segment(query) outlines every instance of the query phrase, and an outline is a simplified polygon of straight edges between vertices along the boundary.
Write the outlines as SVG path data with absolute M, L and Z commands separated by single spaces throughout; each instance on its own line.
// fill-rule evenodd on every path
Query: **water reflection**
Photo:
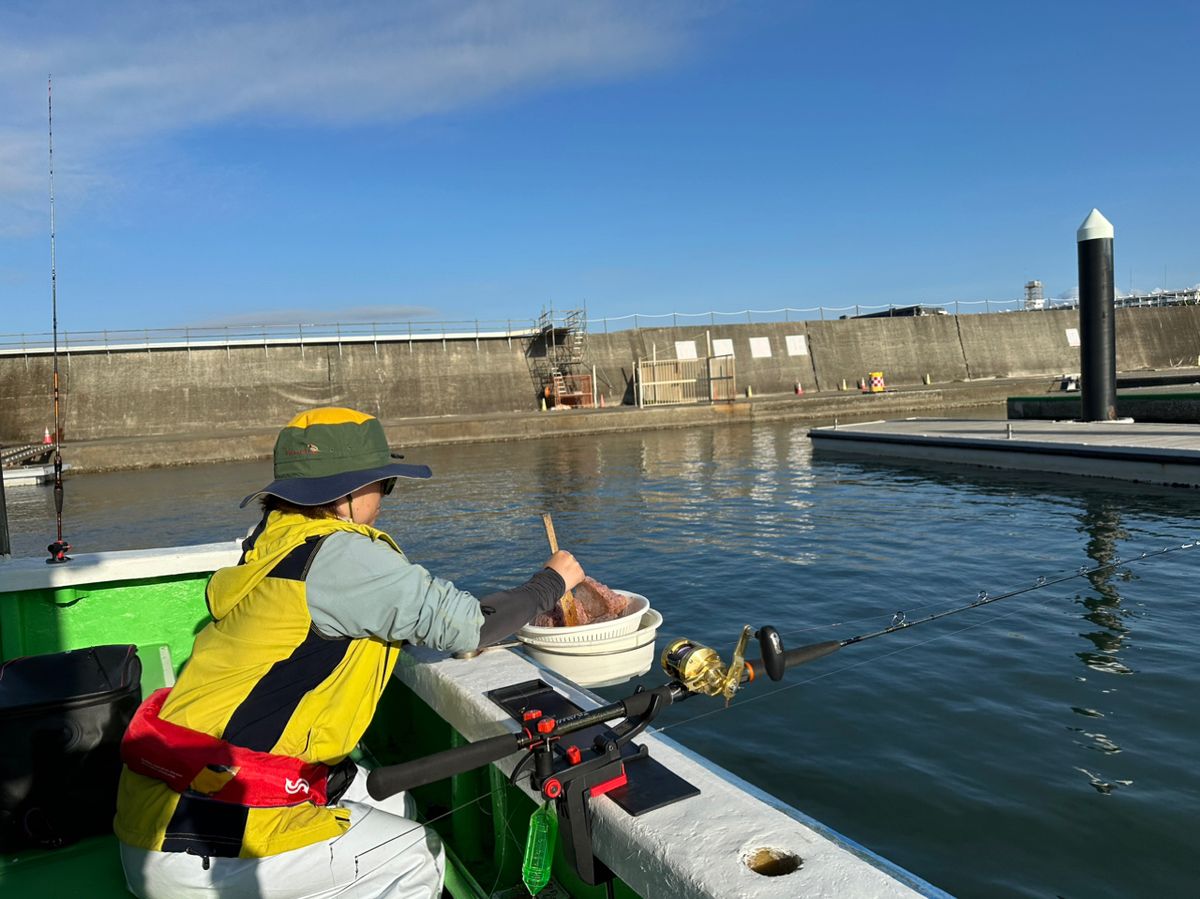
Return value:
M 873 480 L 884 481 L 882 488 L 871 485 L 876 504 L 884 503 L 886 490 L 901 487 L 910 502 L 932 496 L 940 489 L 948 504 L 963 511 L 962 529 L 983 508 L 995 527 L 985 553 L 989 565 L 1028 568 L 1030 561 L 1039 558 L 1058 564 L 1082 548 L 1090 562 L 1079 582 L 1083 587 L 1073 598 L 1085 626 L 1074 630 L 1086 642 L 1069 650 L 1075 664 L 1084 666 L 1071 686 L 1053 698 L 1069 709 L 1067 729 L 1073 744 L 1063 762 L 1085 777 L 1090 787 L 1103 795 L 1133 785 L 1129 774 L 1140 761 L 1122 747 L 1139 732 L 1127 713 L 1128 697 L 1117 694 L 1123 679 L 1138 673 L 1129 659 L 1132 633 L 1141 612 L 1121 594 L 1132 588 L 1133 570 L 1119 564 L 1121 547 L 1146 541 L 1145 520 L 1156 521 L 1154 532 L 1177 532 L 1178 524 L 1200 517 L 1200 492 L 1130 484 L 981 469 L 957 469 L 931 464 L 854 459 L 831 455 L 814 457 L 813 473 L 852 487 L 865 487 Z M 1050 516 L 1074 522 L 1075 537 L 1068 537 L 1069 528 L 1050 524 Z M 1036 532 L 1029 532 L 1030 510 L 1037 507 L 1042 524 Z M 950 509 L 936 513 L 946 522 L 956 518 Z M 915 481 L 923 485 L 919 491 L 908 489 Z M 1134 531 L 1126 525 L 1131 519 L 1139 526 Z M 1117 719 L 1121 721 L 1121 733 L 1115 733 Z M 1114 770 L 1118 761 L 1127 771 Z M 933 518 L 931 502 L 926 511 Z
M 1089 668 L 1096 671 L 1126 675 L 1133 673 L 1117 656 L 1130 630 L 1124 622 L 1125 615 L 1116 582 L 1129 580 L 1133 574 L 1117 567 L 1105 567 L 1087 574 L 1093 594 L 1076 596 L 1076 601 L 1088 609 L 1083 618 L 1101 629 L 1080 634 L 1093 644 L 1094 651 L 1081 651 L 1075 655 Z M 1080 531 L 1087 534 L 1086 555 L 1098 566 L 1110 566 L 1119 559 L 1118 543 L 1130 535 L 1121 525 L 1120 510 L 1109 497 L 1093 497 L 1088 500 L 1080 517 Z
M 1082 617 L 1098 629 L 1079 634 L 1093 645 L 1091 649 L 1077 652 L 1076 655 L 1088 670 L 1104 674 L 1130 675 L 1134 672 L 1119 659 L 1119 653 L 1131 631 L 1125 622 L 1126 614 L 1117 583 L 1131 579 L 1132 573 L 1115 565 L 1120 562 L 1119 543 L 1129 538 L 1129 533 L 1122 525 L 1120 509 L 1110 496 L 1088 497 L 1079 516 L 1079 531 L 1088 537 L 1084 550 L 1095 566 L 1086 576 L 1091 592 L 1075 596 L 1075 601 L 1086 609 Z M 1069 730 L 1077 735 L 1076 744 L 1109 758 L 1121 752 L 1121 747 L 1107 734 L 1094 729 L 1094 724 L 1082 727 L 1070 725 Z M 1086 767 L 1076 766 L 1076 770 L 1085 775 L 1091 787 L 1102 794 L 1108 794 L 1117 788 L 1131 785 L 1131 780 L 1107 777 Z M 1098 709 L 1071 706 L 1072 713 L 1091 719 L 1101 719 L 1106 716 Z

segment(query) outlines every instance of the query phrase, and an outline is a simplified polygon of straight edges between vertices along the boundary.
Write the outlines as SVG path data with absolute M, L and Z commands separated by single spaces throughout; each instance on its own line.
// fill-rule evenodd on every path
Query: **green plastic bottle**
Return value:
M 533 812 L 530 818 L 522 868 L 522 880 L 532 896 L 538 893 L 550 882 L 553 856 L 558 827 L 557 817 L 551 803 L 548 801 Z

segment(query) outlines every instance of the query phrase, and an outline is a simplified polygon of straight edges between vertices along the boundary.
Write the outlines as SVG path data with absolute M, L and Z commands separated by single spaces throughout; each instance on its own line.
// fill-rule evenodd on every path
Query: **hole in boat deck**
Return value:
M 765 847 L 751 850 L 743 856 L 743 862 L 753 871 L 761 875 L 771 877 L 788 875 L 802 867 L 803 861 L 798 855 L 784 850 Z

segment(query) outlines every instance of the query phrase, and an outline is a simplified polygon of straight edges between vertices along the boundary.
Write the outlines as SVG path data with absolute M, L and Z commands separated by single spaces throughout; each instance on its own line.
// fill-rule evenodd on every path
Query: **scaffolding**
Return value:
M 535 335 L 530 341 L 526 354 L 531 375 L 538 395 L 551 407 L 591 408 L 596 404 L 595 384 L 592 371 L 587 361 L 586 309 L 569 310 L 557 317 L 553 309 L 543 310 L 535 325 Z
M 1024 307 L 1026 311 L 1041 310 L 1045 308 L 1045 302 L 1043 290 L 1043 284 L 1038 280 L 1030 280 L 1025 285 L 1025 300 Z

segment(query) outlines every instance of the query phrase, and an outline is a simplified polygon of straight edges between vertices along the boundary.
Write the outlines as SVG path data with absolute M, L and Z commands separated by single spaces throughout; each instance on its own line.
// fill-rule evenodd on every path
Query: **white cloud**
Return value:
M 0 202 L 13 208 L 9 226 L 27 210 L 44 208 L 46 176 L 46 76 L 53 72 L 56 129 L 71 136 L 71 160 L 89 160 L 65 173 L 83 187 L 110 177 L 104 168 L 128 146 L 196 127 L 229 123 L 329 127 L 398 122 L 459 109 L 505 95 L 593 80 L 620 78 L 670 63 L 683 53 L 698 6 L 679 1 L 656 4 L 609 0 L 587 3 L 556 0 L 381 2 L 278 2 L 247 4 L 220 1 L 148 4 L 131 1 L 98 4 L 49 2 L 0 10 L 0 103 L 6 123 L 0 130 Z

